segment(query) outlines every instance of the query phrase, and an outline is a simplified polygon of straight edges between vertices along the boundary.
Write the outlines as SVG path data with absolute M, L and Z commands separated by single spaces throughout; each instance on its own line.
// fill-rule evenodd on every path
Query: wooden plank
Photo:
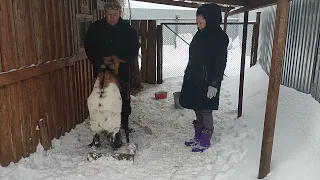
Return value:
M 1 162 L 0 162 L 2 166 L 7 166 L 14 158 L 13 153 L 12 142 L 11 123 L 8 112 L 10 108 L 9 105 L 7 93 L 8 93 L 7 87 L 4 87 L 0 88 L 0 102 L 1 100 L 0 107 L 0 134 L 0 140 L 1 138 L 0 144 L 1 142 L 0 149 L 0 158 Z
M 69 122 L 70 122 L 69 131 L 73 128 L 75 123 L 74 124 L 75 119 L 74 102 L 74 98 L 73 94 L 74 94 L 73 82 L 73 78 L 72 67 L 69 66 L 67 69 L 67 79 L 68 95 L 69 93 L 68 97 L 69 105 L 68 105 L 70 117 Z
M 81 11 L 79 7 L 79 1 L 81 0 L 75 0 L 75 13 L 78 14 L 80 13 L 81 15 Z
M 70 26 L 69 24 L 70 32 L 70 45 L 71 55 L 75 52 L 74 45 L 74 34 L 73 21 L 74 23 L 73 16 L 73 5 L 72 0 L 68 0 L 67 3 L 68 1 L 68 6 L 69 18 Z
M 57 0 L 57 5 L 59 13 L 58 15 L 59 17 L 59 24 L 58 22 L 60 29 L 60 36 L 59 34 L 60 39 L 61 39 L 59 44 L 60 50 L 59 58 L 65 58 L 66 56 L 67 45 L 66 38 L 66 28 L 65 30 L 66 23 L 64 17 L 65 12 L 64 11 L 63 4 L 62 0 Z
M 28 155 L 32 153 L 32 147 L 31 140 L 32 142 L 31 127 L 31 113 L 30 113 L 32 109 L 32 101 L 31 103 L 32 96 L 30 96 L 31 87 L 30 82 L 30 80 L 26 80 L 21 82 L 22 92 L 21 91 L 22 97 L 22 101 L 23 119 L 23 128 L 25 152 L 27 156 Z
M 29 65 L 27 51 L 27 44 L 26 33 L 29 33 L 24 31 L 26 30 L 25 24 L 26 10 L 25 5 L 25 1 L 13 1 L 13 8 L 14 14 L 15 28 L 16 40 L 15 38 L 17 45 L 17 54 L 18 52 L 17 60 L 17 64 L 16 68 L 25 67 Z
M 61 57 L 62 59 L 61 46 L 63 46 L 61 40 L 61 23 L 59 13 L 60 15 L 59 0 L 55 0 L 51 2 L 53 3 L 52 5 L 54 16 L 54 22 L 53 20 L 55 27 L 55 38 L 56 44 L 55 42 L 56 48 L 56 55 L 55 59 L 60 59 Z
M 44 36 L 42 37 L 46 37 L 42 40 L 44 40 L 44 44 L 46 45 L 45 50 L 45 59 L 41 61 L 43 62 L 47 62 L 52 60 L 53 55 L 52 55 L 53 53 L 51 49 L 51 38 L 52 34 L 51 33 L 52 29 L 51 28 L 53 27 L 49 26 L 52 24 L 49 22 L 49 18 L 51 20 L 49 17 L 49 13 L 51 13 L 50 8 L 51 10 L 50 1 L 51 0 L 46 0 L 42 1 L 39 2 L 43 2 L 42 6 L 43 8 L 41 12 L 42 20 L 41 18 L 42 23 Z
M 246 49 L 247 41 L 248 17 L 248 12 L 247 10 L 244 14 L 243 34 L 242 41 L 242 48 L 241 61 L 240 74 L 239 89 L 238 112 L 238 118 L 242 116 L 243 102 L 243 95 L 244 81 L 245 67 Z
M 286 42 L 287 28 L 289 12 L 289 0 L 278 0 L 277 5 L 275 23 L 273 44 L 272 53 L 270 73 L 269 78 L 269 82 L 267 100 L 265 116 L 264 129 L 262 142 L 259 172 L 258 178 L 261 179 L 265 178 L 270 171 L 270 166 L 271 162 L 274 133 L 275 126 L 277 113 L 278 101 L 281 80 L 282 62 L 284 54 L 285 46 Z
M 62 86 L 64 101 L 63 103 L 64 107 L 64 112 L 65 126 L 64 128 L 65 132 L 69 132 L 70 130 L 70 121 L 71 117 L 69 97 L 68 82 L 67 83 L 68 76 L 67 71 L 67 67 L 63 69 L 62 70 L 62 80 L 63 84 Z
M 67 64 L 66 60 L 60 60 L 50 63 L 48 63 L 32 67 L 6 73 L 0 74 L 0 87 L 6 85 L 10 84 L 23 80 L 37 76 L 42 75 L 40 74 L 48 73 L 54 70 L 62 68 L 68 66 L 65 64 Z
M 56 93 L 57 97 L 56 99 L 57 109 L 58 119 L 57 117 L 57 122 L 59 122 L 59 137 L 63 136 L 64 134 L 65 123 L 64 108 L 64 98 L 62 88 L 65 88 L 63 87 L 62 74 L 62 69 L 60 69 L 55 72 L 57 81 L 57 86 L 59 89 Z
M 53 133 L 52 131 L 53 127 L 51 126 L 50 125 L 51 116 L 50 115 L 51 106 L 50 101 L 50 89 L 49 74 L 46 74 L 41 76 L 41 86 L 40 91 L 41 89 L 41 93 L 40 97 L 42 97 L 41 106 L 44 107 L 40 110 L 41 116 L 43 120 L 42 122 L 39 122 L 40 133 L 41 137 L 41 142 L 46 150 L 50 148 L 51 147 L 51 143 L 50 143 L 54 136 L 52 135 Z
M 22 125 L 21 121 L 23 120 L 20 113 L 21 113 L 20 109 L 23 108 L 19 106 L 20 104 L 21 99 L 19 99 L 19 93 L 21 88 L 20 83 L 16 83 L 8 86 L 8 90 L 7 95 L 10 99 L 9 105 L 10 109 L 8 113 L 10 117 L 11 123 L 12 140 L 13 144 L 14 162 L 16 162 L 21 159 L 24 155 L 24 151 L 23 138 L 21 128 L 22 130 Z
M 81 118 L 81 114 L 80 107 L 81 107 L 80 102 L 80 81 L 79 70 L 79 66 L 80 62 L 76 62 L 74 67 L 75 73 L 75 79 L 74 83 L 75 83 L 76 96 L 75 103 L 77 112 L 76 113 L 77 115 L 76 124 L 79 124 Z
M 73 37 L 74 53 L 77 52 L 78 52 L 78 48 L 77 35 L 78 37 L 77 30 L 77 26 L 76 11 L 76 1 L 78 0 L 71 0 L 72 4 L 72 12 L 71 10 L 73 21 L 72 26 L 73 24 L 72 30 L 73 28 L 73 35 L 74 33 Z
M 39 105 L 40 107 L 39 100 L 39 77 L 35 77 L 31 80 L 30 81 L 31 89 L 30 94 L 32 102 L 31 115 L 31 123 L 30 128 L 31 126 L 32 142 L 32 148 L 31 146 L 32 152 L 36 152 L 36 148 L 39 142 L 39 138 L 37 130 L 37 126 L 40 119 L 39 114 Z
M 57 97 L 57 92 L 52 90 L 52 89 L 56 89 L 58 86 L 56 76 L 56 71 L 54 71 L 50 73 L 50 79 L 51 85 L 49 93 L 50 92 L 51 92 L 50 97 L 51 104 L 52 120 L 55 133 L 54 134 L 54 138 L 58 139 L 60 137 L 59 134 L 59 117 L 57 107 L 57 103 L 56 103 L 58 96 Z
M 151 20 L 149 21 L 148 22 L 148 29 L 147 48 L 148 56 L 147 65 L 147 83 L 152 84 L 156 84 L 156 22 L 155 20 Z
M 26 85 L 25 81 L 21 81 L 20 83 L 19 81 L 19 90 L 18 94 L 19 102 L 19 109 L 21 125 L 21 129 L 23 148 L 23 153 L 25 158 L 28 155 L 29 141 L 30 136 L 29 135 L 27 127 L 27 123 L 28 119 L 25 115 L 29 112 L 26 105 L 27 104 L 26 102 L 28 97 L 23 96 L 26 95 L 28 90 L 26 87 Z
M 85 116 L 85 120 L 88 116 L 88 115 L 87 100 L 86 102 L 89 92 L 89 83 L 88 85 L 89 79 L 88 80 L 89 75 L 88 68 L 88 64 L 87 60 L 85 60 L 83 61 L 84 65 L 83 73 L 84 75 L 84 98 L 83 96 L 84 101 L 84 105 L 85 113 L 84 112 Z
M 2 12 L 0 14 L 0 20 L 1 24 L 0 29 L 0 35 L 1 41 L 0 48 L 2 51 L 2 55 L 1 53 L 2 59 L 2 71 L 8 71 L 18 67 L 16 56 L 17 52 L 15 41 L 14 20 L 13 8 L 13 4 L 11 0 L 1 0 L 0 3 L 0 8 Z
M 48 20 L 47 19 L 49 29 L 49 33 L 50 51 L 51 52 L 50 55 L 51 55 L 50 60 L 55 60 L 57 56 L 56 43 L 57 37 L 56 39 L 55 21 L 55 17 L 54 19 L 55 14 L 54 9 L 54 1 L 48 0 L 46 0 L 46 4 Z
M 147 34 L 148 36 L 147 29 L 147 21 L 142 19 L 140 28 L 141 38 L 141 70 L 141 74 L 142 82 L 146 82 L 147 80 L 147 63 L 148 59 L 147 42 Z
M 71 123 L 70 125 L 71 117 L 70 104 L 69 97 L 70 97 L 68 84 L 67 79 L 68 81 L 68 76 L 67 71 L 68 67 L 67 67 L 63 69 L 62 70 L 62 77 L 61 75 L 62 81 L 63 99 L 64 99 L 63 104 L 64 107 L 63 108 L 64 111 L 63 114 L 65 122 L 64 130 L 65 132 L 69 132 L 71 128 Z
M 70 14 L 69 10 L 70 12 L 69 1 L 67 0 L 63 0 L 63 5 L 64 11 L 63 15 L 65 23 L 65 29 L 66 37 L 65 35 L 66 41 L 66 56 L 71 56 L 71 32 L 70 27 L 71 29 L 70 24 Z
M 24 22 L 24 26 L 25 28 L 23 29 L 24 33 L 24 36 L 26 36 L 26 44 L 23 45 L 26 46 L 27 61 L 27 66 L 34 65 L 38 64 L 37 54 L 36 43 L 36 38 L 34 33 L 36 30 L 33 23 L 33 18 L 32 14 L 33 10 L 31 6 L 32 5 L 30 1 L 30 0 L 23 1 L 24 3 L 24 7 L 25 15 L 23 20 Z M 37 11 L 37 15 L 40 16 L 38 13 Z M 38 18 L 37 21 L 39 21 Z M 39 30 L 36 31 L 39 32 Z
M 46 90 L 48 99 L 48 106 L 47 115 L 49 131 L 49 138 L 52 139 L 56 137 L 56 131 L 57 133 L 55 120 L 56 118 L 55 109 L 53 100 L 54 96 L 53 95 L 54 91 L 51 90 L 55 88 L 54 86 L 53 88 L 53 84 L 55 83 L 52 78 L 52 73 L 49 73 L 45 76 L 47 76 Z
M 49 143 L 49 147 L 48 148 L 50 147 L 50 129 L 49 121 L 50 103 L 48 94 L 49 94 L 47 89 L 49 88 L 49 77 L 48 79 L 49 74 L 44 74 L 40 76 L 40 92 L 39 96 L 43 98 L 40 99 L 41 108 L 40 109 L 40 116 L 43 120 L 42 124 L 39 122 L 41 142 L 46 143 L 48 142 Z M 45 132 L 46 134 L 45 136 L 41 133 Z M 44 127 L 46 128 L 46 130 L 42 129 L 40 129 Z
M 79 116 L 80 114 L 78 121 L 78 123 L 81 123 L 83 118 L 83 111 L 82 96 L 83 98 L 82 93 L 82 76 L 81 65 L 81 61 L 77 63 L 77 67 L 78 81 L 77 83 L 78 85 L 79 99 L 78 100 L 79 104 L 78 102 L 79 108 Z
M 81 107 L 81 115 L 82 115 L 80 123 L 83 122 L 83 121 L 85 117 L 85 110 L 86 112 L 85 105 L 85 96 L 84 77 L 85 76 L 84 71 L 84 61 L 80 61 L 80 66 L 79 70 L 80 74 L 80 86 L 81 94 L 80 98 L 81 104 L 80 103 Z
M 66 92 L 67 90 L 66 78 L 67 78 L 66 72 L 66 68 L 62 68 L 64 69 L 60 69 L 60 73 L 61 91 L 62 91 L 60 96 L 64 98 L 61 98 L 62 110 L 63 130 L 62 128 L 63 134 L 64 136 L 65 132 L 68 132 L 68 123 L 69 119 L 68 108 L 68 97 Z
M 33 20 L 31 28 L 35 38 L 34 40 L 34 44 L 36 48 L 36 55 L 35 64 L 42 63 L 40 62 L 44 59 L 43 55 L 44 49 L 45 48 L 43 38 L 44 40 L 43 33 L 43 28 L 41 24 L 42 22 L 41 10 L 42 8 L 40 4 L 42 2 L 43 4 L 43 1 L 33 0 L 29 0 L 29 7 L 28 11 L 30 12 L 31 19 Z
M 55 70 L 63 68 L 67 66 L 71 66 L 75 62 L 83 60 L 87 57 L 84 51 L 75 55 L 69 58 L 64 59 L 60 60 L 54 61 L 36 66 L 25 68 L 18 70 L 9 72 L 1 73 L 0 74 L 0 87 L 6 85 L 14 83 L 20 81 L 47 73 L 51 72 Z
M 11 142 L 10 142 L 11 144 L 13 159 L 10 160 L 14 162 L 15 162 L 16 158 L 16 154 L 15 139 L 15 133 L 14 129 L 15 123 L 13 115 L 13 107 L 14 103 L 12 99 L 12 95 L 11 88 L 12 85 L 10 85 L 6 87 L 6 103 L 8 107 L 8 109 L 6 113 L 8 113 L 8 115 L 6 119 L 8 121 L 10 130 L 9 131 L 11 135 L 9 138 L 10 138 Z

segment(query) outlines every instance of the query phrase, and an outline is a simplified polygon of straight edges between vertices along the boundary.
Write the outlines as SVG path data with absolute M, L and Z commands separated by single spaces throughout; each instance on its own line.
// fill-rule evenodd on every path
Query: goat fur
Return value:
M 109 61 L 103 65 L 106 67 L 102 67 L 95 82 L 93 89 L 87 100 L 88 107 L 90 118 L 90 127 L 94 136 L 92 145 L 100 144 L 100 142 L 95 142 L 95 138 L 98 137 L 98 141 L 100 141 L 98 136 L 102 133 L 107 136 L 108 140 L 112 147 L 116 139 L 116 135 L 119 131 L 121 127 L 121 118 L 122 104 L 122 100 L 120 92 L 119 83 L 117 77 L 118 73 L 119 61 L 116 57 L 112 57 L 114 64 Z

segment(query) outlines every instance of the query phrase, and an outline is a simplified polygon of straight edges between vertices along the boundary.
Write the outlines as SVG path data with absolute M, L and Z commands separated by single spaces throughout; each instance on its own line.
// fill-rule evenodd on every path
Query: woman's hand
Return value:
M 217 88 L 210 86 L 208 86 L 207 96 L 210 100 L 211 99 L 216 96 L 218 90 L 217 89 Z

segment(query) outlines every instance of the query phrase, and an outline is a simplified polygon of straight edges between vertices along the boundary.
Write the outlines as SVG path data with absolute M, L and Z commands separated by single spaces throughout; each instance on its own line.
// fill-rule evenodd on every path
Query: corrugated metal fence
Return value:
M 320 0 L 296 0 L 291 2 L 287 36 L 286 49 L 283 61 L 282 82 L 283 85 L 297 89 L 299 91 L 312 95 L 316 100 L 320 101 L 320 61 L 319 51 L 320 17 Z M 271 62 L 272 48 L 275 14 L 276 6 L 272 6 L 264 9 L 262 12 L 261 17 L 260 37 L 259 58 L 260 63 L 263 69 L 269 74 Z

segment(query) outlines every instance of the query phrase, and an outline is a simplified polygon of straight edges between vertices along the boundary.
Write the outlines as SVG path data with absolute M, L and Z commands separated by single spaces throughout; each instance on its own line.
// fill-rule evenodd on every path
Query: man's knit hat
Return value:
M 117 0 L 107 0 L 104 7 L 106 10 L 106 8 L 116 10 L 121 10 L 122 7 L 119 1 Z

